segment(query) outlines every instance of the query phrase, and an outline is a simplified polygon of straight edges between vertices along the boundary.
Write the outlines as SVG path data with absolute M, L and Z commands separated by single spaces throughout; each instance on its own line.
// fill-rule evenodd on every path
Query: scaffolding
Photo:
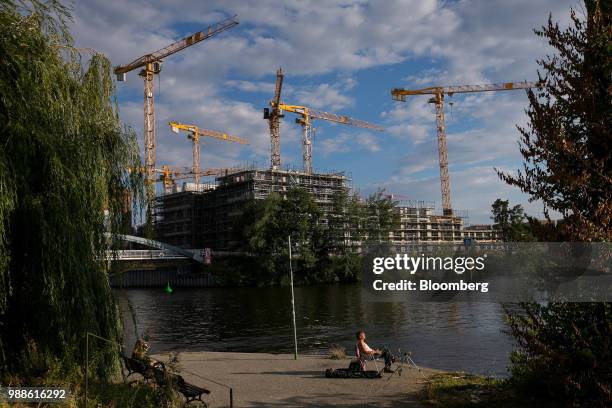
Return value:
M 424 204 L 417 206 L 404 206 L 400 205 L 396 207 L 399 217 L 399 224 L 397 228 L 391 232 L 391 241 L 398 251 L 409 245 L 416 243 L 459 243 L 463 242 L 463 222 L 461 217 L 450 215 L 442 215 L 434 214 L 434 207 L 433 203 L 427 202 L 420 202 Z
M 195 186 L 184 188 L 180 191 L 158 197 L 156 216 L 156 231 L 159 240 L 170 244 L 187 248 L 211 248 L 217 250 L 232 250 L 237 244 L 233 230 L 237 218 L 241 216 L 248 204 L 256 200 L 265 200 L 271 193 L 276 193 L 285 198 L 290 189 L 296 187 L 306 190 L 321 209 L 323 214 L 322 222 L 327 223 L 328 218 L 333 209 L 333 195 L 340 191 L 348 193 L 352 190 L 350 177 L 341 172 L 318 172 L 308 173 L 294 168 L 272 169 L 262 169 L 253 164 L 216 177 L 215 183 L 202 188 Z M 399 217 L 399 226 L 389 233 L 392 245 L 399 251 L 416 244 L 436 245 L 443 244 L 462 244 L 465 238 L 473 238 L 481 241 L 493 242 L 498 240 L 498 232 L 492 229 L 464 227 L 465 219 L 459 213 L 447 214 L 435 213 L 435 203 L 429 201 L 401 200 L 396 207 Z M 362 243 L 354 243 L 358 246 Z
M 333 195 L 339 191 L 349 192 L 350 188 L 350 179 L 342 172 L 323 173 L 319 172 L 309 173 L 294 168 L 272 169 L 261 169 L 253 164 L 224 175 L 216 177 L 215 187 L 210 189 L 198 189 L 194 188 L 175 193 L 163 195 L 158 198 L 156 231 L 159 239 L 170 244 L 190 248 L 212 248 L 218 250 L 231 249 L 235 244 L 232 229 L 236 219 L 242 214 L 248 203 L 254 200 L 264 200 L 272 193 L 280 194 L 284 198 L 290 189 L 296 187 L 303 189 L 309 193 L 322 210 L 324 222 L 327 214 L 331 211 Z

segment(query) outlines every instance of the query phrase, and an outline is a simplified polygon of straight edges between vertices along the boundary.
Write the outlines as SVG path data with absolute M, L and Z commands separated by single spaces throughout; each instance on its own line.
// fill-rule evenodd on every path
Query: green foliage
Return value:
M 338 190 L 333 194 L 331 210 L 327 217 L 327 227 L 325 230 L 326 249 L 328 253 L 343 255 L 353 253 L 365 237 L 365 209 L 357 193 L 350 195 L 347 190 Z
M 531 241 L 533 240 L 533 236 L 530 230 L 529 224 L 527 223 L 523 208 L 520 204 L 510 208 L 509 201 L 507 200 L 497 199 L 492 205 L 492 214 L 491 218 L 494 223 L 494 227 L 501 231 L 503 241 L 508 242 Z
M 365 216 L 366 242 L 369 244 L 376 244 L 387 243 L 391 240 L 389 233 L 393 231 L 397 226 L 399 222 L 399 214 L 394 209 L 397 203 L 395 202 L 386 194 L 384 189 L 379 189 L 367 198 L 365 206 Z
M 114 87 L 110 73 L 111 63 L 103 56 L 95 53 L 87 63 L 73 47 L 64 24 L 69 15 L 57 2 L 33 2 L 30 9 L 5 1 L 0 4 L 0 197 L 0 367 L 8 372 L 21 373 L 25 378 L 42 376 L 58 363 L 67 373 L 83 362 L 85 332 L 89 331 L 106 338 L 118 340 L 118 317 L 108 280 L 106 263 L 101 261 L 109 244 L 104 232 L 117 232 L 130 221 L 130 195 L 140 200 L 142 180 L 125 172 L 130 167 L 139 165 L 138 151 L 135 135 L 121 126 L 114 98 Z M 114 366 L 112 353 L 106 352 L 95 372 L 106 378 Z M 92 354 L 102 351 L 93 346 Z
M 431 406 L 450 408 L 486 407 L 511 408 L 517 407 L 534 408 L 559 407 L 558 402 L 526 397 L 514 391 L 506 381 L 458 372 L 435 374 L 427 378 L 426 386 L 421 394 L 421 399 Z
M 292 238 L 296 283 L 307 284 L 325 282 L 352 282 L 356 280 L 361 266 L 361 259 L 356 250 L 364 243 L 381 244 L 389 241 L 389 232 L 397 225 L 398 217 L 394 202 L 380 190 L 370 196 L 364 205 L 357 195 L 349 196 L 346 191 L 338 191 L 333 195 L 331 209 L 326 215 L 314 201 L 311 195 L 303 189 L 293 188 L 283 197 L 276 193 L 271 194 L 266 200 L 252 201 L 236 222 L 233 229 L 236 235 L 236 240 L 242 244 L 239 249 L 254 255 L 247 271 L 244 271 L 239 279 L 231 279 L 233 283 L 248 285 L 266 285 L 283 283 L 288 272 L 288 235 Z
M 137 384 L 133 385 L 123 384 L 103 384 L 92 384 L 91 389 L 88 393 L 88 400 L 89 406 L 138 408 L 158 408 L 160 397 L 158 388 L 148 384 Z
M 515 385 L 528 393 L 554 397 L 560 399 L 567 397 L 574 400 L 610 401 L 612 397 L 612 323 L 612 303 L 556 303 L 548 305 L 541 305 L 533 303 L 523 303 L 518 311 L 507 311 L 510 331 L 520 348 L 512 354 L 512 379 Z
M 522 135 L 521 153 L 525 161 L 523 168 L 516 176 L 499 173 L 502 179 L 529 194 L 532 200 L 542 200 L 546 207 L 560 212 L 564 219 L 556 225 L 531 222 L 532 229 L 540 239 L 566 241 L 587 241 L 610 240 L 612 236 L 612 163 L 611 144 L 612 100 L 609 93 L 612 88 L 612 60 L 611 56 L 612 33 L 612 7 L 609 1 L 586 0 L 587 17 L 583 22 L 572 9 L 570 26 L 563 30 L 549 18 L 548 24 L 535 34 L 547 38 L 555 53 L 538 62 L 545 72 L 540 77 L 543 86 L 535 92 L 529 91 L 530 106 L 527 111 L 530 121 L 528 128 L 519 128 Z M 581 404 L 588 400 L 605 407 L 612 399 L 612 343 L 612 305 L 608 303 L 554 303 L 545 305 L 525 303 L 517 310 L 507 310 L 511 333 L 520 347 L 512 356 L 512 381 L 529 394 L 539 393 Z
M 288 191 L 284 200 L 278 193 L 271 194 L 266 200 L 252 201 L 234 226 L 239 242 L 243 243 L 242 250 L 256 255 L 254 259 L 256 266 L 251 274 L 252 284 L 265 285 L 279 283 L 288 270 L 288 237 L 291 236 L 294 249 L 294 253 L 297 257 L 301 268 L 311 269 L 316 262 L 317 245 L 321 244 L 322 239 L 320 222 L 321 218 L 321 211 L 308 193 L 301 189 L 295 188 Z

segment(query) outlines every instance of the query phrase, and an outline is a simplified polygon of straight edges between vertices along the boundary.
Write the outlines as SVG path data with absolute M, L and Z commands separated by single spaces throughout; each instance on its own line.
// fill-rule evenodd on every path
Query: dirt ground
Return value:
M 416 394 L 423 386 L 423 375 L 427 376 L 437 371 L 421 367 L 422 375 L 417 369 L 404 366 L 401 376 L 397 374 L 384 374 L 382 379 L 329 379 L 324 377 L 325 368 L 347 368 L 350 360 L 334 360 L 321 356 L 300 356 L 295 361 L 293 355 L 281 354 L 207 352 L 188 352 L 179 354 L 181 373 L 188 382 L 207 388 L 212 393 L 204 399 L 211 408 L 229 407 L 229 389 L 211 381 L 232 386 L 234 407 L 383 407 L 388 408 L 411 407 L 421 407 Z M 166 355 L 153 356 L 162 361 L 168 360 Z M 367 369 L 374 369 L 374 365 L 370 362 Z

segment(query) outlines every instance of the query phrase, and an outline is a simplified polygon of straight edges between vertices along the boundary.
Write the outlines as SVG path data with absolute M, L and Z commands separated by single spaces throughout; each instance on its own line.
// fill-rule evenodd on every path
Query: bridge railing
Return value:
M 179 254 L 173 253 L 172 251 L 158 250 L 117 250 L 111 251 L 110 249 L 107 253 L 106 259 L 111 260 L 141 260 L 162 259 L 160 260 L 169 259 L 189 259 L 189 257 Z

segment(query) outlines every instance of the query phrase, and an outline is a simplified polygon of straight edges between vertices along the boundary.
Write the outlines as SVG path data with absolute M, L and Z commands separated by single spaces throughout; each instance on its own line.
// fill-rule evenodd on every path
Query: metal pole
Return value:
M 89 333 L 87 333 L 86 336 L 86 349 L 85 370 L 85 395 L 84 393 L 85 401 L 85 408 L 89 407 L 88 406 L 88 366 L 89 348 L 88 343 L 89 337 Z
M 230 391 L 230 408 L 233 408 L 233 390 L 230 386 L 229 393 Z
M 291 297 L 292 313 L 293 321 L 294 343 L 294 359 L 297 360 L 298 356 L 297 342 L 296 319 L 295 309 L 294 290 L 293 281 L 292 262 L 292 258 L 291 239 L 289 235 L 288 239 L 289 247 L 289 263 L 290 275 Z

